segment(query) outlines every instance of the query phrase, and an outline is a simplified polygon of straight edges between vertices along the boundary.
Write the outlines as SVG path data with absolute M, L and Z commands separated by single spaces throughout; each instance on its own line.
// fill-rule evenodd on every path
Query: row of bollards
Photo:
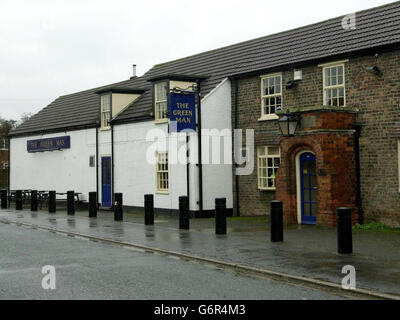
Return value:
M 352 215 L 351 217 L 352 209 L 350 208 L 337 208 L 337 239 L 338 253 L 343 254 L 352 254 L 353 250 L 352 231 Z M 283 242 L 283 205 L 282 201 L 271 201 L 270 222 L 270 228 L 271 242 Z
M 352 234 L 352 208 L 338 208 L 337 213 L 337 230 L 338 252 L 341 254 L 351 254 L 353 251 Z M 283 203 L 280 201 L 271 201 L 270 220 L 270 230 L 271 242 L 283 242 Z M 226 198 L 215 199 L 215 233 L 218 235 L 227 235 L 227 221 Z M 186 195 L 179 198 L 179 228 L 182 230 L 190 230 L 190 220 L 189 199 Z M 144 196 L 144 212 L 145 210 L 144 221 L 145 225 L 154 225 L 154 196 L 150 194 Z M 114 196 L 115 200 L 114 207 L 114 221 L 123 221 L 123 193 L 116 193 Z M 96 192 L 89 192 L 89 218 L 97 217 L 97 213 L 98 205 Z M 75 209 L 75 191 L 67 191 L 67 211 L 68 215 L 75 215 Z M 49 213 L 56 213 L 56 191 L 49 191 L 49 203 L 48 207 Z M 16 190 L 15 199 L 16 210 L 23 210 L 23 199 L 21 190 Z M 31 211 L 38 211 L 38 192 L 35 190 L 31 192 Z M 7 190 L 1 190 L 1 209 L 7 209 L 8 201 L 8 197 Z

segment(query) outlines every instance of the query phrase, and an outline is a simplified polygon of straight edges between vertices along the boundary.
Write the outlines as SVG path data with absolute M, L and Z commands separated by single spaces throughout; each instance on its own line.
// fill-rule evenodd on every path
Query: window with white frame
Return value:
M 161 83 L 157 83 L 154 85 L 155 97 L 155 120 L 158 121 L 164 121 L 168 118 L 167 114 L 168 92 L 168 83 L 166 82 L 159 82 Z
M 276 174 L 278 169 L 280 165 L 280 150 L 279 146 L 264 146 L 258 148 L 258 188 L 261 190 L 276 190 Z
M 282 74 L 277 74 L 273 75 L 261 76 L 261 97 L 262 103 L 261 118 L 269 118 L 276 117 L 275 112 L 282 109 Z
M 169 190 L 169 180 L 168 159 L 168 152 L 157 152 L 156 154 L 156 158 L 157 162 L 156 163 L 157 185 L 157 192 L 168 192 Z
M 111 94 L 101 95 L 101 128 L 104 129 L 108 129 L 110 128 L 111 112 Z
M 323 68 L 323 86 L 324 106 L 346 106 L 345 87 L 345 83 L 344 64 L 339 64 L 341 65 L 327 66 Z

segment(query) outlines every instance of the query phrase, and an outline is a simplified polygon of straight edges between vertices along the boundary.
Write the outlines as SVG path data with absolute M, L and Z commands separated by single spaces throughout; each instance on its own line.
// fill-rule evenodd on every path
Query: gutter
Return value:
M 8 193 L 10 190 L 10 188 L 11 168 L 10 154 L 11 150 L 11 136 L 8 136 Z
M 111 124 L 110 123 L 111 127 L 111 169 L 111 177 L 112 183 L 111 187 L 112 201 L 112 208 L 114 211 L 115 205 L 115 196 L 114 192 L 115 188 L 114 173 L 114 126 Z
M 99 134 L 98 131 L 100 126 L 96 127 L 96 201 L 97 209 L 99 209 L 99 143 L 98 138 Z
M 202 158 L 202 137 L 201 130 L 202 132 L 201 111 L 201 87 L 199 79 L 197 82 L 198 98 L 198 151 L 198 155 L 199 177 L 199 216 L 203 218 L 203 177 Z
M 239 184 L 239 176 L 240 175 L 236 174 L 236 167 L 237 165 L 235 163 L 235 177 L 236 197 L 236 212 L 237 216 L 240 216 L 240 199 L 239 195 L 240 191 Z M 238 126 L 238 89 L 237 80 L 235 79 L 233 79 L 235 86 L 235 104 L 234 108 L 235 112 L 235 117 L 234 130 L 236 130 Z M 233 134 L 233 138 L 234 140 L 234 136 Z
M 229 77 L 229 78 L 234 86 L 235 87 L 234 92 L 234 130 L 238 129 L 238 89 L 237 78 L 234 76 Z M 236 197 L 235 202 L 236 210 L 236 214 L 239 218 L 240 214 L 240 192 L 239 181 L 239 177 L 236 173 L 237 163 L 236 165 L 236 161 L 234 165 L 235 170 L 233 171 L 235 176 L 235 189 Z M 235 146 L 235 136 L 236 135 L 232 134 L 233 144 L 232 142 L 233 148 L 233 158 L 234 160 Z

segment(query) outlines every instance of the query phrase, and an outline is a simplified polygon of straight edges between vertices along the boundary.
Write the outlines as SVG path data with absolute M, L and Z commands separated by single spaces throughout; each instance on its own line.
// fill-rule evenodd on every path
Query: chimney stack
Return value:
M 133 73 L 132 78 L 136 77 L 137 76 L 136 71 L 136 64 L 133 64 L 132 68 L 133 66 Z

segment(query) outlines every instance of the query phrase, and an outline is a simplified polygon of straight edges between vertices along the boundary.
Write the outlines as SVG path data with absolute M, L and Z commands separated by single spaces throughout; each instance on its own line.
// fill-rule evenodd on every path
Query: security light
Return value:
M 381 72 L 379 68 L 380 67 L 374 66 L 370 66 L 366 68 L 367 71 L 371 73 L 380 74 L 381 74 Z

